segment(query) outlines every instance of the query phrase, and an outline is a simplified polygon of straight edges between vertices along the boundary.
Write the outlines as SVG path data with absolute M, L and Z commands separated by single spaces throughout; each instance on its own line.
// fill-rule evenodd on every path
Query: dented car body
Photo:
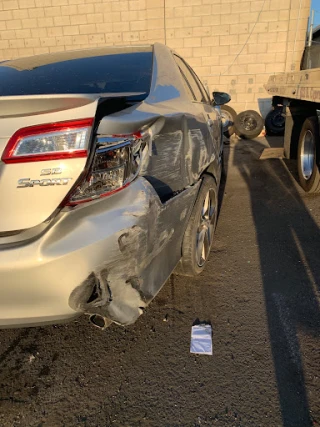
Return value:
M 202 245 L 198 252 L 198 267 L 202 268 L 211 246 L 216 217 L 217 192 L 221 178 L 223 144 L 219 109 L 214 107 L 204 87 L 185 62 L 164 45 L 156 44 L 152 46 L 95 49 L 46 55 L 3 62 L 0 66 L 0 149 L 1 153 L 0 184 L 2 194 L 10 200 L 3 205 L 0 223 L 0 327 L 28 326 L 66 321 L 84 313 L 124 325 L 134 323 L 176 267 L 183 273 L 183 249 L 191 218 L 198 218 L 194 212 L 206 176 L 211 178 L 199 215 L 201 225 L 196 228 L 195 242 Z

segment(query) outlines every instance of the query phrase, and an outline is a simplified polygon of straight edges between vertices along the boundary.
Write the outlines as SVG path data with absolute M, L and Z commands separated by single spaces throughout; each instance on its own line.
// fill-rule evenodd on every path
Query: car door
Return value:
M 192 155 L 191 167 L 193 176 L 201 174 L 206 167 L 215 159 L 219 159 L 221 139 L 219 136 L 220 129 L 219 122 L 219 115 L 210 103 L 209 97 L 206 91 L 193 71 L 183 59 L 177 55 L 173 55 L 181 73 L 186 91 L 198 114 L 202 115 L 202 122 L 199 128 L 199 120 L 195 123 L 192 119 L 188 119 L 188 129 Z M 188 169 L 188 164 L 185 165 Z

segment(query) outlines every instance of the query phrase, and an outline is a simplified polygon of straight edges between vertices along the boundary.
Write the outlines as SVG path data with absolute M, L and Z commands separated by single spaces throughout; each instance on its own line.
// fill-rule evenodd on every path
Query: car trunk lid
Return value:
M 47 220 L 55 211 L 67 195 L 84 170 L 87 159 L 86 153 L 80 157 L 53 159 L 49 157 L 35 161 L 11 162 L 4 160 L 6 153 L 6 148 L 12 136 L 23 128 L 34 127 L 39 128 L 39 125 L 56 124 L 62 122 L 75 122 L 85 119 L 94 119 L 99 101 L 112 98 L 123 98 L 140 95 L 136 93 L 107 93 L 109 94 L 67 95 L 40 95 L 0 97 L 0 154 L 2 158 L 0 165 L 0 193 L 3 199 L 0 223 L 0 233 L 27 229 L 35 226 Z M 90 128 L 90 134 L 94 131 Z

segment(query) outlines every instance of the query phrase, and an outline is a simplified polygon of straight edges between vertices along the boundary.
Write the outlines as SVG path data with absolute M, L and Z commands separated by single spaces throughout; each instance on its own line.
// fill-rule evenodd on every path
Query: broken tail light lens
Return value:
M 17 163 L 43 161 L 82 157 L 86 157 L 93 122 L 93 118 L 39 125 L 23 128 L 14 133 L 8 142 L 2 156 L 3 163 Z
M 85 178 L 72 193 L 67 205 L 72 206 L 108 196 L 126 187 L 137 175 L 140 168 L 143 151 L 150 136 L 148 131 L 144 131 L 128 135 L 116 135 L 104 137 L 98 137 L 96 143 L 96 149 L 90 170 Z

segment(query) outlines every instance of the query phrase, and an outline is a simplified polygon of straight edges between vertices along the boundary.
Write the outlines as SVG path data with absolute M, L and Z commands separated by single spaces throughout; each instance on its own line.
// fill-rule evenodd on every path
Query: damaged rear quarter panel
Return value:
M 124 325 L 133 323 L 142 312 L 144 307 L 150 302 L 160 289 L 176 266 L 181 256 L 181 247 L 183 235 L 201 182 L 186 189 L 163 205 L 157 194 L 151 185 L 143 178 L 139 178 L 136 182 L 123 191 L 136 192 L 135 204 L 121 207 L 116 208 L 113 213 L 117 218 L 119 224 L 127 223 L 127 227 L 113 232 L 108 239 L 108 246 L 104 252 L 106 261 L 98 262 L 92 265 L 87 278 L 81 285 L 75 288 L 70 297 L 69 304 L 75 310 L 92 314 L 97 314 L 109 318 L 115 322 Z M 90 220 L 90 216 L 86 214 L 83 221 Z M 107 229 L 109 219 L 105 218 Z
M 86 280 L 74 290 L 70 298 L 70 304 L 74 309 L 92 314 L 99 314 L 123 325 L 133 323 L 156 294 L 172 272 L 180 259 L 183 235 L 200 186 L 200 176 L 217 156 L 209 131 L 202 104 L 192 103 L 186 95 L 179 70 L 169 49 L 156 43 L 154 50 L 154 57 L 152 81 L 149 95 L 145 100 L 126 109 L 106 116 L 101 119 L 97 132 L 99 136 L 130 134 L 146 127 L 156 126 L 161 123 L 156 132 L 152 132 L 152 138 L 148 144 L 148 153 L 141 162 L 140 176 L 126 191 L 135 191 L 136 186 L 140 186 L 142 192 L 132 205 L 127 200 L 127 207 L 117 205 L 119 199 L 109 199 L 114 206 L 113 233 L 110 237 L 110 249 L 105 251 L 105 259 L 92 263 Z
M 202 173 L 214 162 L 218 164 L 219 160 L 219 151 L 217 145 L 220 141 L 214 142 L 207 123 L 211 106 L 197 102 L 192 102 L 186 93 L 182 80 L 181 74 L 170 50 L 165 46 L 155 43 L 154 48 L 154 53 L 152 79 L 150 92 L 146 99 L 138 104 L 133 105 L 125 110 L 108 115 L 102 118 L 97 131 L 98 135 L 127 134 L 137 131 L 144 127 L 149 127 L 156 123 L 161 121 L 162 125 L 153 136 L 151 148 L 142 168 L 141 175 L 147 177 L 163 200 L 167 200 L 171 194 L 197 182 Z M 219 174 L 218 165 L 213 169 Z M 219 177 L 215 176 L 218 183 Z

